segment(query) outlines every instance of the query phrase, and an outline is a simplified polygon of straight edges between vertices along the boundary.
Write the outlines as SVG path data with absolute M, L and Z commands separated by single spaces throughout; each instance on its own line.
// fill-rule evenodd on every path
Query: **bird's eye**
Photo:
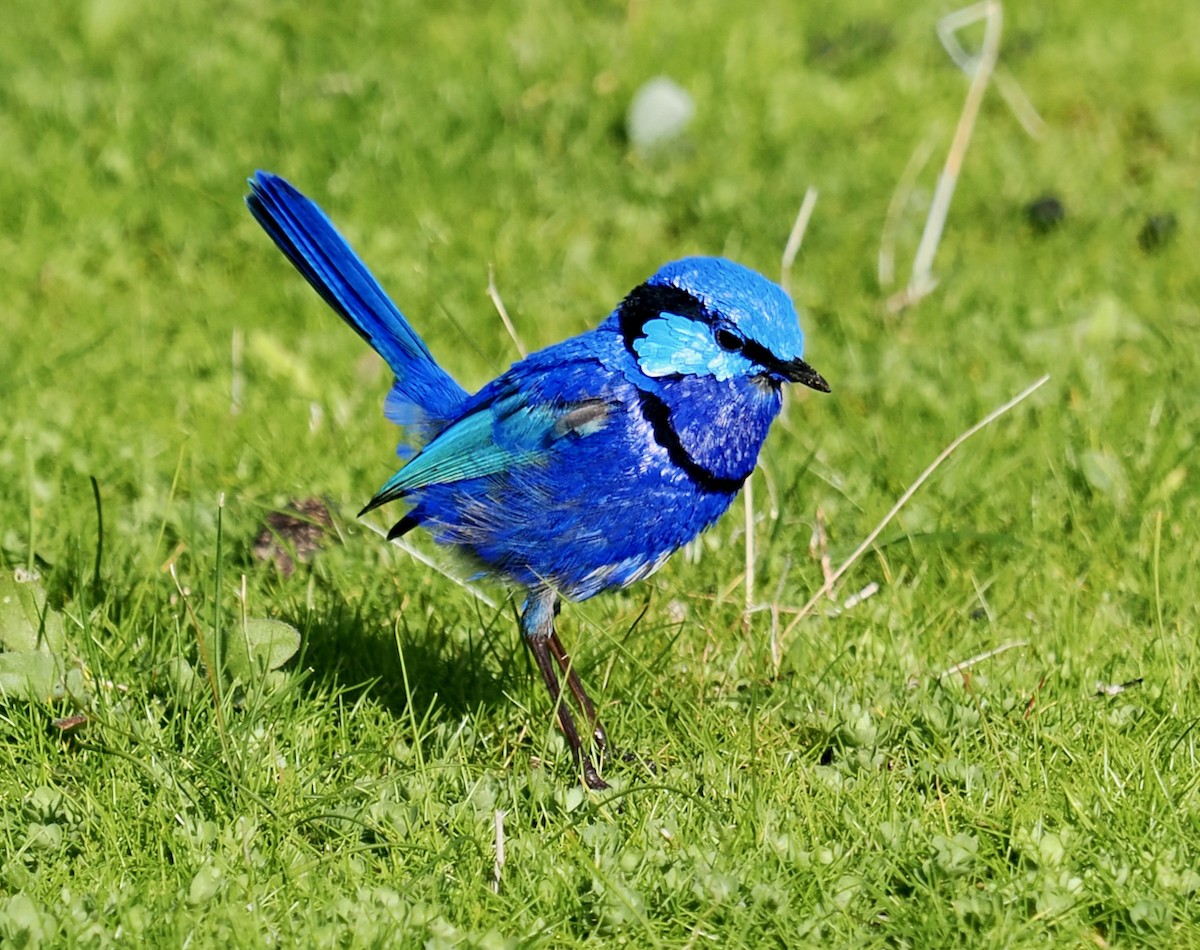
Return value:
M 738 336 L 732 332 L 722 329 L 718 329 L 715 334 L 715 340 L 720 347 L 729 352 L 738 352 L 744 347 L 744 341 Z

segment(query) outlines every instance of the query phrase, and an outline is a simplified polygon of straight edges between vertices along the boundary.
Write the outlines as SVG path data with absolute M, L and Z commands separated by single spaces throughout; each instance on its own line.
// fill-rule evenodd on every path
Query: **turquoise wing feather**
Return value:
M 601 430 L 607 422 L 610 407 L 602 398 L 568 402 L 551 401 L 529 404 L 527 394 L 511 392 L 478 407 L 447 427 L 386 483 L 364 508 L 365 512 L 424 487 L 501 474 L 522 466 L 542 463 L 560 440 L 587 436 Z

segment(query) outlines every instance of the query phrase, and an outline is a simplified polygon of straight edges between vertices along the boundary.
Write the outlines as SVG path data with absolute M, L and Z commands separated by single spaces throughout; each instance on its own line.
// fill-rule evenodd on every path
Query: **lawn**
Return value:
M 1193 572 L 1198 542 L 1200 127 L 1200 5 L 1144 10 L 1106 0 L 1007 8 L 999 62 L 1045 124 L 1031 137 L 993 82 L 985 94 L 934 264 L 935 290 L 898 312 L 887 303 L 904 285 L 968 85 L 934 34 L 943 4 L 766 2 L 736 13 L 729 4 L 357 3 L 9 2 L 0 44 L 0 400 L 0 946 L 295 946 L 1200 946 L 1200 647 Z M 583 790 L 515 625 L 519 594 L 464 586 L 425 537 L 410 554 L 377 537 L 387 518 L 354 514 L 395 469 L 395 432 L 379 411 L 390 381 L 384 366 L 296 275 L 243 208 L 245 178 L 258 167 L 278 172 L 323 204 L 450 372 L 473 391 L 518 356 L 487 292 L 490 274 L 523 344 L 533 350 L 590 327 L 663 262 L 692 253 L 724 254 L 774 277 L 805 190 L 820 191 L 791 279 L 812 362 L 834 392 L 792 392 L 754 475 L 755 610 L 747 612 L 742 504 L 644 583 L 564 610 L 559 625 L 624 757 L 606 765 L 607 792 Z M 624 124 L 635 91 L 667 74 L 694 98 L 695 118 L 681 136 L 651 151 L 633 147 Z M 797 612 L 859 544 L 943 446 L 1044 373 L 1051 379 L 944 462 L 814 611 Z M 296 537 L 274 514 L 302 501 L 330 518 Z M 269 663 L 245 656 L 245 639 L 292 632 Z M 881 285 L 876 264 L 886 233 L 895 246 L 896 280 Z

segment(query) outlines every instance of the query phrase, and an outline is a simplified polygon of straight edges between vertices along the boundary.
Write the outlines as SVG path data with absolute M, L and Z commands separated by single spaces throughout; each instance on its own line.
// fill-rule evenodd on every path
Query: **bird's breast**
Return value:
M 724 493 L 735 493 L 753 470 L 771 423 L 780 411 L 782 399 L 777 387 L 764 387 L 745 376 L 720 381 L 712 377 L 683 376 L 669 381 L 656 392 L 642 392 L 641 411 L 656 442 L 666 451 L 672 462 L 704 488 Z

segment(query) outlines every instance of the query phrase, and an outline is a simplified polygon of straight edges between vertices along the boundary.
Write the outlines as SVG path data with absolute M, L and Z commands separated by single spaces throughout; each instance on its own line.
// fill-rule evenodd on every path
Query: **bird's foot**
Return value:
M 585 755 L 582 760 L 582 767 L 584 782 L 589 789 L 596 790 L 602 790 L 610 787 L 608 783 L 602 778 L 589 757 Z
M 596 759 L 602 766 L 611 763 L 618 763 L 622 765 L 640 767 L 651 775 L 658 775 L 662 770 L 655 760 L 631 750 L 610 747 L 606 744 L 601 745 L 598 741 Z M 600 789 L 610 787 L 600 776 L 591 757 L 585 754 L 582 759 L 582 766 L 585 783 L 592 789 Z

